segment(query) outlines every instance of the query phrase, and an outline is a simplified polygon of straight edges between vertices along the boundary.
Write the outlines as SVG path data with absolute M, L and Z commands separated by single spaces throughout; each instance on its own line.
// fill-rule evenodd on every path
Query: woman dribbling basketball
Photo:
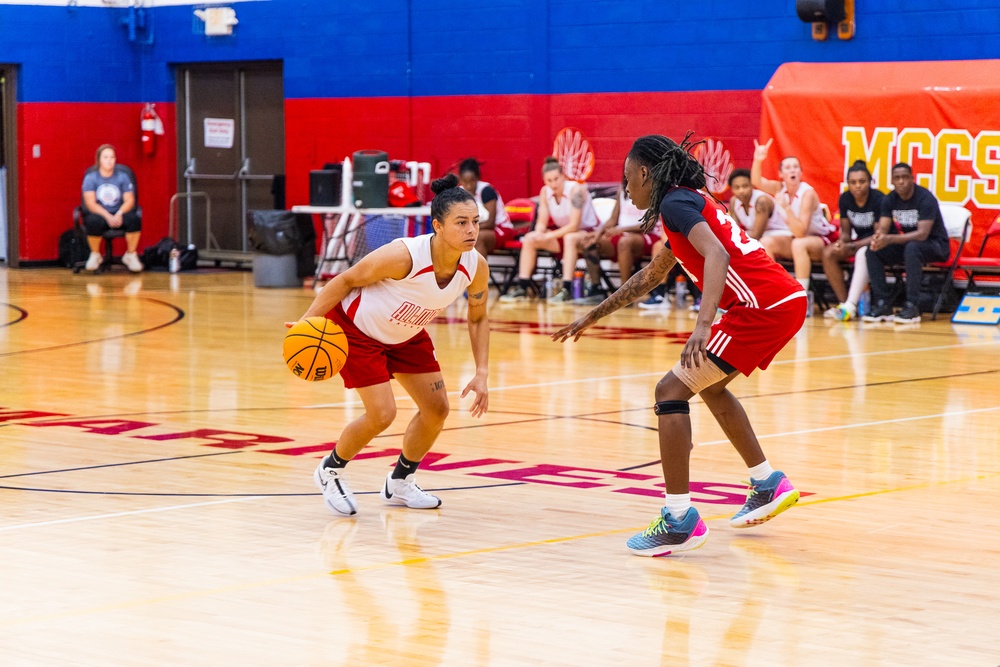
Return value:
M 412 238 L 398 239 L 374 251 L 325 286 L 302 317 L 324 315 L 342 327 L 348 339 L 350 353 L 340 373 L 347 388 L 357 389 L 366 412 L 345 427 L 330 455 L 322 459 L 313 476 L 323 494 L 325 506 L 336 514 L 350 516 L 357 513 L 357 503 L 342 474 L 346 465 L 377 435 L 390 426 L 397 413 L 390 381 L 394 377 L 415 402 L 418 410 L 406 429 L 396 467 L 387 477 L 379 494 L 385 502 L 421 509 L 439 508 L 442 500 L 422 490 L 414 481 L 414 473 L 441 431 L 450 408 L 445 384 L 426 325 L 440 312 L 468 290 L 468 328 L 477 371 L 460 396 L 473 392 L 476 396 L 469 412 L 479 418 L 488 409 L 488 356 L 489 328 L 487 316 L 488 270 L 486 259 L 475 250 L 479 226 L 478 206 L 473 196 L 458 186 L 457 176 L 450 175 L 431 184 L 436 195 L 431 204 L 433 233 Z

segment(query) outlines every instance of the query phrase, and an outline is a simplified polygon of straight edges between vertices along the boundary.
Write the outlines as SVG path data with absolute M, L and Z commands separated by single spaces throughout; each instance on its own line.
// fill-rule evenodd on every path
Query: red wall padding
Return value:
M 157 138 L 157 150 L 154 156 L 140 155 L 140 115 L 144 105 L 139 103 L 23 103 L 18 105 L 19 161 L 18 165 L 19 251 L 21 262 L 56 259 L 59 234 L 72 226 L 72 209 L 80 204 L 83 173 L 94 161 L 96 148 L 105 142 L 115 145 L 119 162 L 132 168 L 136 175 L 140 204 L 143 209 L 143 236 L 139 250 L 166 236 L 169 198 L 176 190 L 176 141 L 174 104 L 157 102 L 155 109 L 163 122 L 166 134 Z M 40 157 L 33 157 L 33 148 L 38 145 Z
M 724 142 L 738 167 L 750 167 L 753 142 L 760 128 L 761 91 L 711 91 L 705 92 L 466 96 L 405 98 L 289 99 L 285 103 L 287 206 L 308 203 L 308 172 L 362 149 L 385 149 L 391 158 L 431 162 L 433 178 L 441 175 L 471 155 L 483 162 L 483 179 L 493 183 L 505 199 L 535 195 L 541 186 L 540 168 L 559 129 L 572 125 L 590 139 L 596 158 L 591 182 L 620 181 L 623 158 L 635 137 L 658 132 L 679 139 L 688 131 Z M 177 189 L 177 147 L 174 104 L 156 103 L 167 134 L 159 137 L 155 156 L 141 156 L 139 122 L 142 104 L 20 103 L 19 108 L 20 257 L 24 261 L 51 260 L 57 256 L 57 237 L 71 225 L 71 211 L 79 202 L 82 173 L 91 164 L 98 144 L 115 143 L 120 161 L 136 171 L 144 215 L 143 249 L 167 233 L 168 201 Z M 41 146 L 40 158 L 32 158 L 32 145 Z

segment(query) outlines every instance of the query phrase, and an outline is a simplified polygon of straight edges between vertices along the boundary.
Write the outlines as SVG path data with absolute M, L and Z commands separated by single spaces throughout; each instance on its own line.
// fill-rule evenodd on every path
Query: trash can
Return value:
M 252 270 L 254 281 L 254 286 L 259 288 L 276 287 L 280 288 L 293 287 L 298 287 L 302 286 L 302 280 L 297 277 L 296 272 L 297 263 L 295 254 L 281 255 L 271 255 L 260 253 L 255 253 L 252 262 Z
M 375 150 L 361 150 L 354 153 L 352 157 L 352 165 L 353 171 L 352 186 L 355 206 L 359 208 L 388 208 L 388 193 L 390 165 L 387 152 Z
M 297 215 L 289 211 L 277 210 L 252 210 L 247 213 L 250 240 L 253 252 L 253 267 L 254 283 L 256 287 L 300 287 L 304 277 L 312 274 L 315 269 L 315 243 L 316 235 L 310 215 Z

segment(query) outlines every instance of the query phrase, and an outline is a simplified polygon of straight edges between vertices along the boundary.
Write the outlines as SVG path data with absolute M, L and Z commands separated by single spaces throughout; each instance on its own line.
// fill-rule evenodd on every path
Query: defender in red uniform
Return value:
M 679 362 L 658 383 L 655 391 L 661 461 L 666 485 L 665 506 L 646 530 L 628 539 L 627 547 L 636 555 L 663 556 L 700 547 L 709 531 L 689 499 L 689 456 L 692 445 L 688 400 L 699 393 L 750 470 L 750 486 L 744 507 L 729 520 L 732 527 L 747 527 L 763 523 L 793 505 L 800 496 L 783 473 L 773 469 L 763 453 L 742 406 L 726 386 L 740 374 L 749 375 L 757 368 L 764 369 L 802 326 L 807 308 L 806 293 L 798 282 L 764 252 L 723 209 L 698 191 L 706 186 L 704 169 L 690 153 L 689 134 L 680 144 L 660 135 L 641 136 L 634 144 L 625 161 L 624 182 L 630 198 L 638 208 L 647 208 L 643 221 L 647 229 L 662 215 L 670 247 L 664 249 L 645 267 L 590 313 L 552 335 L 554 340 L 578 339 L 582 332 L 603 317 L 647 294 L 677 262 L 702 290 L 702 308 Z M 713 324 L 717 308 L 726 310 L 721 319 Z

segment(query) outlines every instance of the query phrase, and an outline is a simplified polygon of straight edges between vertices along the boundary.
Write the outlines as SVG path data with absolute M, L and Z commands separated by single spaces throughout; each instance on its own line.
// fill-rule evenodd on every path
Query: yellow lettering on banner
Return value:
M 969 200 L 971 176 L 952 176 L 952 156 L 953 148 L 955 160 L 971 161 L 973 140 L 971 135 L 967 130 L 951 129 L 943 129 L 938 133 L 934 171 L 934 187 L 930 188 L 941 202 L 953 203 L 963 205 Z M 950 185 L 954 179 L 954 187 Z
M 973 182 L 972 197 L 979 207 L 1000 208 L 1000 132 L 994 131 L 982 131 L 977 136 L 973 166 L 975 171 L 981 178 Z
M 913 157 L 915 152 L 916 157 L 926 159 L 934 159 L 934 136 L 927 128 L 904 128 L 899 133 L 897 161 L 913 165 Z M 914 170 L 916 183 L 933 191 L 934 187 L 932 180 L 932 174 L 922 174 Z
M 844 179 L 840 186 L 841 191 L 846 190 L 846 171 L 858 159 L 864 160 L 875 181 L 872 187 L 878 187 L 885 191 L 890 187 L 891 181 L 890 175 L 892 162 L 892 153 L 896 143 L 897 132 L 896 128 L 877 127 L 873 130 L 871 142 L 868 142 L 866 128 L 855 126 L 844 126 L 842 130 L 842 142 L 845 148 L 845 156 Z

